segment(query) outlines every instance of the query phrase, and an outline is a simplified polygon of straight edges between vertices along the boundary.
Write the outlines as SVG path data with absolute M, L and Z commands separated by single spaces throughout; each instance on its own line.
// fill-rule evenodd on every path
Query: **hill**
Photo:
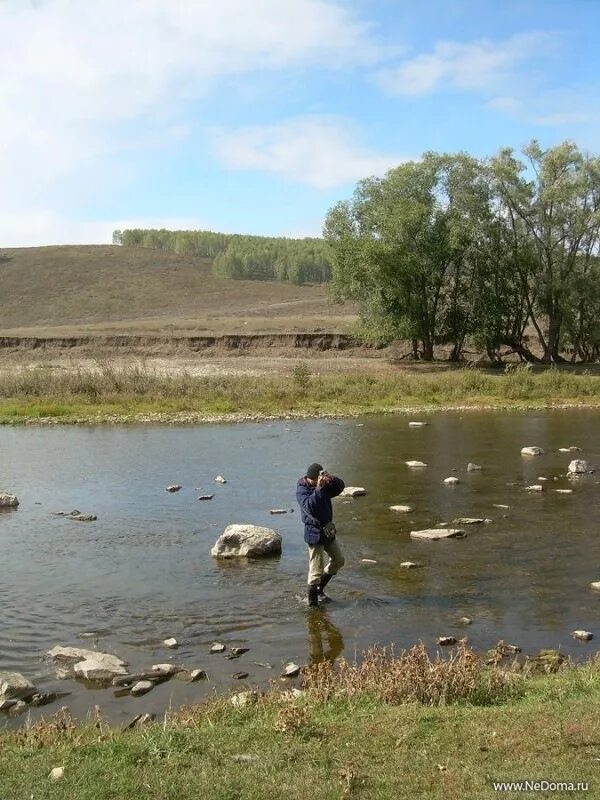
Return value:
M 297 286 L 279 281 L 234 280 L 213 276 L 211 260 L 152 249 L 111 246 L 53 246 L 0 250 L 0 334 L 15 336 L 75 336 L 85 334 L 133 334 L 174 335 L 303 332 L 347 332 L 355 320 L 354 307 L 329 305 L 324 285 Z

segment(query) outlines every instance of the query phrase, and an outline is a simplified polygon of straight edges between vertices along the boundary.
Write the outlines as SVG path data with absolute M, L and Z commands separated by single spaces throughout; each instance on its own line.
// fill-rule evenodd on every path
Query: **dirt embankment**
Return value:
M 60 337 L 38 337 L 0 336 L 0 349 L 5 351 L 41 350 L 58 351 L 82 349 L 89 350 L 126 350 L 130 353 L 142 353 L 157 350 L 177 352 L 201 352 L 209 350 L 230 351 L 253 350 L 291 350 L 302 349 L 316 351 L 345 351 L 365 347 L 350 335 L 337 333 L 284 333 L 276 334 L 222 335 L 188 336 L 182 337 L 125 335 Z M 377 345 L 372 349 L 380 349 Z

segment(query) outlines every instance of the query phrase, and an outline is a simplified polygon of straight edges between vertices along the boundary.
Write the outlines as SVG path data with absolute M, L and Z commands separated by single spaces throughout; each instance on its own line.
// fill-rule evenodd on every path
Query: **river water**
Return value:
M 5 427 L 0 429 L 0 486 L 19 495 L 20 508 L 0 513 L 1 578 L 0 669 L 21 671 L 42 689 L 70 692 L 69 697 L 31 713 L 48 715 L 65 703 L 80 717 L 96 703 L 113 723 L 122 723 L 141 711 L 160 711 L 234 687 L 261 684 L 278 677 L 284 662 L 353 655 L 374 642 L 406 648 L 420 639 L 433 647 L 439 635 L 465 636 L 476 650 L 486 650 L 502 638 L 533 654 L 541 648 L 558 648 L 578 659 L 595 653 L 597 640 L 576 643 L 569 634 L 578 627 L 598 633 L 599 594 L 588 583 L 600 580 L 600 472 L 574 481 L 565 476 L 572 455 L 557 452 L 559 447 L 580 446 L 581 457 L 600 466 L 600 412 L 591 410 L 522 413 L 492 412 L 439 413 L 426 417 L 427 427 L 409 428 L 407 416 L 190 427 Z M 366 497 L 334 500 L 340 540 L 348 565 L 329 585 L 333 600 L 322 614 L 309 613 L 298 597 L 305 595 L 306 553 L 294 494 L 297 477 L 316 459 L 351 485 L 366 487 Z M 172 679 L 141 698 L 115 698 L 112 689 L 88 688 L 75 681 L 58 681 L 44 653 L 58 643 L 117 653 L 137 671 L 165 661 L 207 670 L 210 680 L 190 685 Z M 266 524 L 283 535 L 282 558 L 250 562 L 219 562 L 210 557 L 211 546 L 228 523 Z M 492 523 L 467 527 L 467 538 L 432 542 L 411 540 L 408 532 L 465 516 L 492 518 Z M 214 640 L 250 650 L 236 661 L 208 653 Z M 52 515 L 52 511 L 76 509 L 97 514 L 97 522 L 80 523 Z M 541 445 L 547 454 L 529 459 L 519 453 L 523 445 Z M 543 493 L 529 494 L 524 487 L 547 477 Z M 392 504 L 411 504 L 415 511 L 403 515 L 388 510 Z M 427 462 L 426 469 L 412 470 L 403 463 L 410 458 Z M 172 635 L 180 644 L 174 652 L 161 642 Z M 424 565 L 408 571 L 398 565 L 408 560 Z M 469 460 L 483 466 L 481 472 L 466 472 Z M 451 488 L 442 481 L 455 474 L 461 483 Z M 167 494 L 166 485 L 183 484 L 180 493 Z M 457 625 L 464 614 L 474 621 L 467 629 Z M 212 501 L 198 502 L 198 494 L 215 493 Z M 287 515 L 271 516 L 271 508 L 287 508 Z M 241 670 L 249 673 L 243 682 L 231 677 Z M 6 718 L 0 715 L 0 725 L 23 724 Z M 551 491 L 557 488 L 574 488 L 571 495 Z M 94 639 L 78 639 L 83 632 L 96 632 Z M 213 481 L 219 473 L 228 480 L 223 486 Z

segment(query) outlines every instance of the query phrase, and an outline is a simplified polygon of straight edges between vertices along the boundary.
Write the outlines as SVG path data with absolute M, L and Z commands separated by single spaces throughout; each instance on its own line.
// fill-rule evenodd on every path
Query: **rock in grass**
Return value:
M 5 490 L 0 490 L 0 508 L 8 508 L 10 507 L 15 508 L 19 505 L 19 501 L 17 496 Z
M 428 465 L 424 462 L 416 460 L 410 460 L 405 462 L 406 465 L 410 468 L 417 469 L 422 468 L 426 468 Z
M 408 513 L 412 511 L 413 507 L 409 505 L 393 505 L 388 508 L 392 511 L 400 513 Z
M 52 780 L 55 781 L 62 779 L 64 776 L 64 767 L 56 767 L 51 770 L 48 777 Z
M 156 716 L 154 713 L 145 713 L 136 715 L 129 723 L 124 726 L 122 730 L 125 731 L 141 727 L 155 720 Z
M 446 538 L 462 538 L 466 536 L 466 534 L 462 529 L 444 528 L 439 528 L 435 529 L 427 529 L 416 531 L 410 531 L 410 537 L 414 539 L 435 540 Z
M 583 630 L 574 630 L 572 633 L 573 638 L 578 639 L 584 641 L 589 641 L 593 638 L 593 634 L 591 632 Z
M 230 704 L 237 708 L 244 708 L 257 702 L 260 696 L 257 691 L 246 691 L 244 692 L 236 693 L 230 697 Z
M 539 456 L 544 454 L 544 450 L 540 447 L 536 446 L 526 446 L 521 449 L 521 455 L 526 456 Z
M 339 496 L 342 497 L 355 497 L 362 496 L 366 495 L 366 491 L 364 487 L 346 486 Z
M 282 538 L 280 534 L 269 528 L 247 524 L 233 524 L 228 526 L 218 539 L 211 551 L 212 556 L 218 558 L 260 558 L 281 554 Z
M 457 477 L 453 476 L 448 476 L 450 477 L 445 478 L 443 482 L 447 485 L 457 485 L 461 482 L 460 481 Z

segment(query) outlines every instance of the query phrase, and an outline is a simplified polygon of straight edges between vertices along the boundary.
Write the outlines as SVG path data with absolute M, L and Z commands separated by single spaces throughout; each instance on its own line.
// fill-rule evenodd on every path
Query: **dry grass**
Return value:
M 446 658 L 438 653 L 432 658 L 422 643 L 396 655 L 392 649 L 374 647 L 366 651 L 362 660 L 351 663 L 343 659 L 335 666 L 328 662 L 319 663 L 307 668 L 304 677 L 304 686 L 311 698 L 321 703 L 331 699 L 351 701 L 366 695 L 387 703 L 417 702 L 429 706 L 436 706 L 462 702 L 478 705 L 496 704 L 518 695 L 521 690 L 522 679 L 516 672 L 495 665 L 487 666 L 477 654 L 463 640 Z
M 98 718 L 77 726 L 66 712 L 21 732 L 0 735 L 0 797 L 12 800 L 139 800 L 264 800 L 375 800 L 427 798 L 433 800 L 497 797 L 491 781 L 547 778 L 553 781 L 588 781 L 592 797 L 597 787 L 600 696 L 600 659 L 541 677 L 523 679 L 517 690 L 507 691 L 504 680 L 483 699 L 473 691 L 485 667 L 463 644 L 444 659 L 428 658 L 420 646 L 398 657 L 377 650 L 365 654 L 363 672 L 344 669 L 319 678 L 319 687 L 293 699 L 279 687 L 249 707 L 235 708 L 223 697 L 172 714 L 143 728 L 123 731 L 106 728 Z M 48 777 L 52 767 L 64 766 L 64 778 L 54 782 Z M 419 698 L 410 691 L 410 681 L 417 681 Z M 551 796 L 573 796 L 567 790 Z M 403 686 L 400 700 L 394 687 Z M 435 686 L 427 691 L 427 679 Z
M 354 308 L 335 309 L 333 319 L 324 286 L 296 286 L 284 282 L 236 281 L 214 277 L 210 260 L 197 258 L 156 250 L 102 246 L 64 246 L 56 247 L 5 249 L 0 264 L 0 331 L 5 334 L 74 336 L 95 333 L 107 335 L 121 333 L 159 334 L 171 336 L 210 333 L 234 333 L 327 330 L 346 330 L 353 321 Z

